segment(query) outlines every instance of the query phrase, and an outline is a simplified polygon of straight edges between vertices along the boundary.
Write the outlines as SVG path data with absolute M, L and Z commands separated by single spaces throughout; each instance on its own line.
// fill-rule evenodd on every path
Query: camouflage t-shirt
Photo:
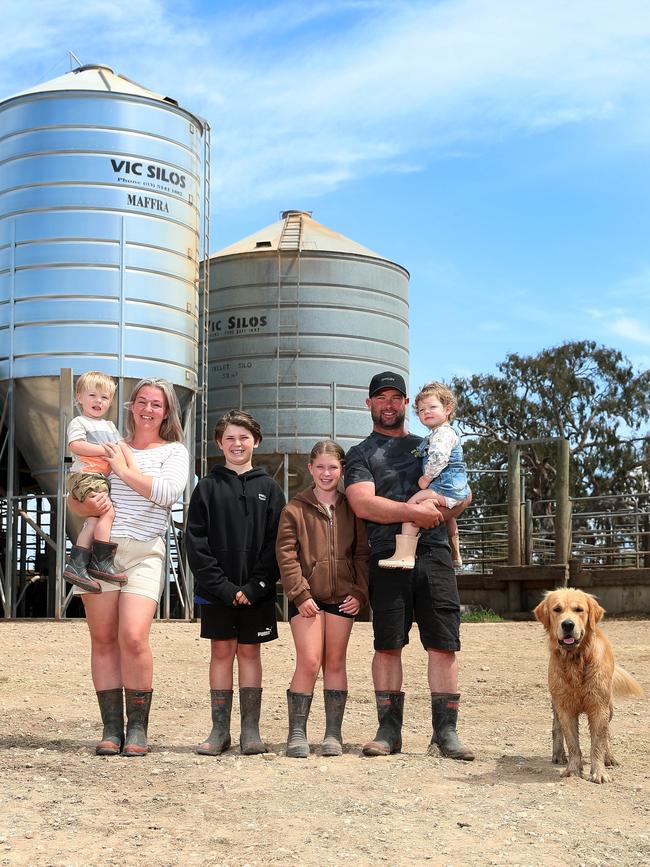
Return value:
M 412 434 L 402 437 L 390 437 L 373 432 L 367 438 L 347 452 L 345 468 L 345 488 L 359 482 L 374 482 L 376 495 L 388 499 L 405 502 L 418 490 L 418 480 L 422 473 L 422 461 L 412 453 L 422 442 L 421 438 Z M 401 524 L 379 524 L 367 521 L 370 546 L 373 553 L 394 550 L 395 535 L 401 532 Z M 435 528 L 421 531 L 420 546 L 441 546 L 449 544 L 445 523 Z

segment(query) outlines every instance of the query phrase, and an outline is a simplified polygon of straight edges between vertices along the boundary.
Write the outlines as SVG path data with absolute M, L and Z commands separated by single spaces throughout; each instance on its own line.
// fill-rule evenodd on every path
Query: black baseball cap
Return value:
M 408 396 L 404 379 L 400 374 L 389 371 L 386 371 L 375 375 L 371 380 L 369 387 L 369 397 L 371 397 L 383 389 L 392 388 L 401 392 L 404 397 Z

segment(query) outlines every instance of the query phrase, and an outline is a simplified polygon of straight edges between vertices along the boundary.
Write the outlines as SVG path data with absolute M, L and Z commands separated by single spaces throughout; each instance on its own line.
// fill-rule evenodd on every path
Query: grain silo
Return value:
M 285 487 L 298 488 L 305 482 L 305 459 L 316 439 L 335 437 L 346 449 L 368 434 L 371 422 L 364 402 L 372 375 L 387 368 L 408 374 L 408 271 L 315 221 L 307 211 L 285 211 L 279 221 L 220 251 L 210 263 L 208 415 L 210 433 L 218 416 L 230 408 L 241 407 L 251 412 L 261 423 L 265 439 L 254 460 L 265 462 L 272 473 L 284 466 Z M 209 462 L 217 457 L 216 446 L 210 445 Z
M 197 388 L 199 297 L 199 262 L 207 231 L 205 200 L 209 191 L 209 126 L 171 99 L 144 88 L 104 66 L 89 65 L 0 101 L 0 394 L 4 397 L 2 419 L 8 426 L 7 499 L 12 505 L 22 488 L 14 473 L 13 445 L 19 450 L 35 482 L 57 507 L 58 521 L 63 510 L 62 433 L 71 415 L 72 379 L 91 369 L 103 370 L 119 382 L 113 417 L 121 427 L 122 405 L 135 381 L 145 377 L 165 378 L 173 383 L 185 413 L 188 442 L 194 447 L 193 410 Z M 6 523 L 5 595 L 11 596 L 12 545 L 18 545 L 12 508 L 8 508 Z M 13 610 L 11 597 L 6 599 L 6 617 Z M 57 528 L 56 539 L 63 539 L 61 526 Z M 60 582 L 61 545 L 57 575 Z
M 71 368 L 75 376 L 92 369 L 103 370 L 120 381 L 122 396 L 127 395 L 132 381 L 151 376 L 169 378 L 186 407 L 196 390 L 198 341 L 198 277 L 200 222 L 206 130 L 203 123 L 172 100 L 144 88 L 102 66 L 86 66 L 0 102 L 0 387 L 5 395 L 12 383 L 17 444 L 44 493 L 55 493 L 58 456 L 59 370 Z

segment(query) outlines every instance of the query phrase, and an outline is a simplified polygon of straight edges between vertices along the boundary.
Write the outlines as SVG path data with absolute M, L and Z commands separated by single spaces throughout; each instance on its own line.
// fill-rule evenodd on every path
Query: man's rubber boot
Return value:
M 201 755 L 216 756 L 227 750 L 231 744 L 230 726 L 233 694 L 233 690 L 226 690 L 210 689 L 211 703 L 212 729 L 207 739 L 197 746 L 196 752 Z
M 96 692 L 99 705 L 103 726 L 102 740 L 97 744 L 95 751 L 97 756 L 112 756 L 120 754 L 124 741 L 124 710 L 123 689 L 120 687 Z
M 401 733 L 403 718 L 404 692 L 397 692 L 375 691 L 379 726 L 374 740 L 364 745 L 362 749 L 364 756 L 384 756 L 400 752 L 402 744 Z
M 306 733 L 307 723 L 313 695 L 293 692 L 287 689 L 287 695 L 289 727 L 286 753 L 286 757 L 297 758 L 308 758 L 310 754 L 310 749 Z
M 451 551 L 452 565 L 456 568 L 462 567 L 463 563 L 460 551 L 459 534 L 457 533 L 449 536 L 449 540 Z
M 341 728 L 348 694 L 345 690 L 332 690 L 324 689 L 324 698 L 326 722 L 324 739 L 321 743 L 321 756 L 339 756 L 343 753 Z
M 127 724 L 123 755 L 130 757 L 143 756 L 149 752 L 147 736 L 149 714 L 152 700 L 152 690 L 133 690 L 125 688 Z
M 97 581 L 90 577 L 87 570 L 91 560 L 91 550 L 76 545 L 72 547 L 69 557 L 66 560 L 65 568 L 63 574 L 66 580 L 83 590 L 93 593 L 101 593 L 101 587 Z
M 404 569 L 409 570 L 415 568 L 415 557 L 418 541 L 418 536 L 410 536 L 399 534 L 395 536 L 396 546 L 395 552 L 390 558 L 379 560 L 377 565 L 381 568 L 394 569 Z
M 427 753 L 434 756 L 437 750 L 442 756 L 464 761 L 473 761 L 475 757 L 474 753 L 459 740 L 456 731 L 460 694 L 431 693 L 433 735 Z
M 88 571 L 94 578 L 100 579 L 121 586 L 125 585 L 128 580 L 127 574 L 122 573 L 115 567 L 114 560 L 115 553 L 117 549 L 117 545 L 109 542 L 94 541 L 92 545 L 92 555 Z
M 259 724 L 261 708 L 262 688 L 242 687 L 239 689 L 240 709 L 240 745 L 241 753 L 245 755 L 251 755 L 267 753 L 266 746 L 260 737 Z

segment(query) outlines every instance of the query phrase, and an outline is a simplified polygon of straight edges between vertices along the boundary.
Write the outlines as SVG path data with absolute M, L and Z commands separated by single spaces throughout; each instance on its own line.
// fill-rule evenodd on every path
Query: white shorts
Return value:
M 151 540 L 143 541 L 131 539 L 127 537 L 111 537 L 110 541 L 118 546 L 115 557 L 115 567 L 128 576 L 128 583 L 121 587 L 111 583 L 99 580 L 102 592 L 119 592 L 139 595 L 159 602 L 164 588 L 164 567 L 166 552 L 166 543 L 162 537 L 158 536 Z M 82 595 L 87 592 L 75 586 L 73 590 L 75 595 Z

